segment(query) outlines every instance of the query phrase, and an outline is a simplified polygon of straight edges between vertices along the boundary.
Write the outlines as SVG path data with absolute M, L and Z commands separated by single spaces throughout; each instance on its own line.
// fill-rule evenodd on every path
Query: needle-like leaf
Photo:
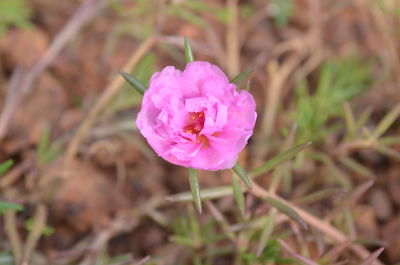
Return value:
M 307 230 L 308 228 L 307 224 L 305 222 L 298 213 L 287 205 L 277 200 L 270 197 L 268 197 L 264 200 L 273 207 L 275 208 L 282 213 L 286 215 L 297 222 L 298 223 L 305 229 Z
M 202 211 L 201 196 L 200 192 L 200 188 L 198 180 L 198 174 L 196 170 L 194 169 L 189 169 L 189 178 L 190 186 L 194 203 L 199 213 L 203 212 Z
M 311 142 L 306 142 L 306 143 L 298 145 L 270 159 L 257 168 L 251 171 L 250 174 L 252 176 L 257 176 L 265 173 L 269 171 L 281 163 L 288 160 L 292 158 L 299 152 L 305 148 L 311 145 Z
M 234 197 L 237 205 L 240 211 L 242 218 L 246 217 L 245 216 L 245 201 L 243 193 L 241 188 L 239 182 L 235 176 L 233 176 L 232 179 L 232 188 Z
M 379 138 L 381 136 L 387 131 L 400 115 L 400 104 L 399 104 L 388 113 L 386 115 L 379 123 L 377 126 L 377 127 L 373 134 L 375 138 Z
M 190 43 L 189 39 L 185 36 L 184 39 L 184 50 L 186 63 L 188 63 L 194 61 L 194 58 Z
M 239 177 L 242 180 L 249 190 L 253 189 L 252 188 L 251 180 L 250 179 L 245 171 L 240 165 L 239 163 L 236 163 L 234 167 L 232 169 Z
M 121 71 L 118 71 L 127 82 L 136 90 L 141 94 L 143 95 L 144 93 L 147 89 L 147 87 L 137 79 L 134 77 L 120 70 Z
M 274 227 L 275 220 L 276 214 L 277 213 L 275 209 L 272 209 L 268 215 L 266 220 L 265 225 L 262 231 L 259 243 L 256 254 L 258 258 L 259 257 L 260 257 L 269 240 Z
M 372 253 L 368 258 L 363 261 L 360 265 L 371 265 L 376 261 L 380 254 L 384 251 L 384 247 L 382 247 Z

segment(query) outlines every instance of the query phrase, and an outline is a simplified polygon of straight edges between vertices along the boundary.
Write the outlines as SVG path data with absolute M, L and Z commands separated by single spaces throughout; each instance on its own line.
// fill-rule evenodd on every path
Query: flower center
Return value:
M 205 120 L 204 113 L 202 112 L 193 112 L 189 113 L 189 120 L 188 124 L 184 127 L 184 132 L 198 135 L 202 129 L 203 129 Z

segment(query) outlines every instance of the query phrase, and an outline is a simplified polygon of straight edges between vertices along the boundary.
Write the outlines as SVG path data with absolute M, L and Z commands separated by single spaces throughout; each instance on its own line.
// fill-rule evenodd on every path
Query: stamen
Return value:
M 187 125 L 183 128 L 184 130 L 184 132 L 199 135 L 199 134 L 203 128 L 205 120 L 203 112 L 191 112 L 193 113 L 189 113 L 189 120 Z

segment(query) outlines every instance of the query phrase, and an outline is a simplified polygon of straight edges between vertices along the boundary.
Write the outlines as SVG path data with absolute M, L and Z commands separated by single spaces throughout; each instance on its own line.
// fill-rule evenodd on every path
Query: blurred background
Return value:
M 0 244 L 0 264 L 211 264 L 400 264 L 400 0 L 216 0 L 73 0 L 65 1 L 43 0 L 0 0 Z M 308 231 L 274 210 L 278 208 L 253 192 L 245 194 L 246 213 L 242 217 L 230 190 L 232 171 L 200 172 L 200 184 L 209 198 L 201 215 L 196 212 L 187 193 L 172 195 L 189 191 L 188 174 L 186 169 L 171 165 L 156 156 L 135 127 L 136 114 L 140 108 L 141 96 L 116 74 L 121 68 L 146 84 L 153 73 L 168 65 L 184 69 L 183 36 L 190 39 L 195 58 L 217 64 L 232 78 L 244 70 L 253 70 L 249 77 L 237 85 L 241 89 L 249 87 L 257 102 L 258 119 L 254 135 L 241 155 L 241 163 L 249 171 L 296 145 L 312 140 L 312 145 L 272 169 L 259 171 L 254 181 L 272 194 L 277 194 L 291 205 L 303 208 L 307 216 L 301 215 L 309 226 Z M 313 225 L 309 216 L 316 217 L 319 226 Z

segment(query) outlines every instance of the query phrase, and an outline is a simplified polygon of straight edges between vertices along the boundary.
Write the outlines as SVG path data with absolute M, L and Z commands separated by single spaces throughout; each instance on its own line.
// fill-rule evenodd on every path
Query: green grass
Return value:
M 30 14 L 30 10 L 27 5 L 25 0 L 0 0 L 0 38 L 6 33 L 7 29 L 13 26 L 18 27 L 28 27 L 31 25 L 29 21 Z
M 363 62 L 358 56 L 354 56 L 338 60 L 330 60 L 323 65 L 318 76 L 316 87 L 314 91 L 311 90 L 308 80 L 302 80 L 298 85 L 296 89 L 296 95 L 295 106 L 292 115 L 293 119 L 298 125 L 298 135 L 299 141 L 311 141 L 316 142 L 320 141 L 325 137 L 343 127 L 341 122 L 327 123 L 334 118 L 343 117 L 344 113 L 342 104 L 350 100 L 359 95 L 371 87 L 372 81 L 371 67 L 369 63 Z

